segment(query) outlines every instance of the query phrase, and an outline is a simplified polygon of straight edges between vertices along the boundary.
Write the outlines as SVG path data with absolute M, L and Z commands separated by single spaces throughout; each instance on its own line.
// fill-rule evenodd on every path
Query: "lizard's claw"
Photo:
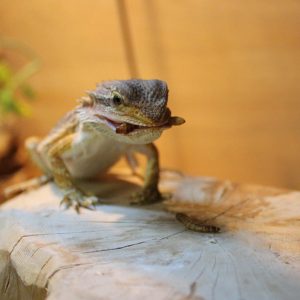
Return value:
M 71 191 L 65 194 L 60 204 L 60 205 L 64 205 L 66 209 L 67 209 L 73 206 L 77 213 L 78 213 L 80 212 L 80 208 L 84 208 L 88 209 L 93 210 L 95 209 L 95 205 L 99 204 L 100 201 L 99 201 L 98 197 L 94 196 L 87 196 L 83 195 L 80 191 L 74 190 Z
M 129 204 L 134 205 L 146 205 L 161 202 L 163 201 L 171 198 L 171 194 L 167 193 L 160 193 L 158 189 L 156 188 L 151 188 L 153 189 L 148 188 L 146 189 L 141 190 L 143 191 L 137 192 L 131 195 L 131 199 L 134 200 Z

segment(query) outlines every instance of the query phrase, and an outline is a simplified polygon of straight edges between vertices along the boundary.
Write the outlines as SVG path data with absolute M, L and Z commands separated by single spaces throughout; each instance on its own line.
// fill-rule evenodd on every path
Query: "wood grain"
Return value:
M 61 195 L 55 187 L 50 185 L 20 196 L 2 206 L 0 213 L 0 282 L 1 300 L 18 295 L 26 295 L 23 299 L 46 299 L 82 299 L 220 299 L 299 299 L 300 259 L 299 231 L 300 207 L 300 192 L 242 184 L 202 177 L 191 177 L 173 172 L 164 172 L 161 186 L 164 191 L 173 191 L 173 198 L 163 204 L 145 207 L 128 206 L 129 194 L 136 189 L 137 180 L 125 174 L 117 179 L 109 178 L 99 183 L 81 183 L 84 189 L 97 191 L 104 201 L 95 211 L 83 210 L 79 216 L 72 210 L 65 211 L 58 208 Z M 201 234 L 189 231 L 176 221 L 173 212 L 187 212 L 221 227 L 221 234 Z

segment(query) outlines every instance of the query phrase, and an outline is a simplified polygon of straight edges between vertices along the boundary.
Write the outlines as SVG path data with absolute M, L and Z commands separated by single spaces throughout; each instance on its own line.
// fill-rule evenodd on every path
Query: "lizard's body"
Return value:
M 115 140 L 93 130 L 87 126 L 80 125 L 80 120 L 77 115 L 78 111 L 73 109 L 66 117 L 66 121 L 60 122 L 45 139 L 40 142 L 38 148 L 40 154 L 41 152 L 43 161 L 45 162 L 48 168 L 50 168 L 47 156 L 47 151 L 42 151 L 50 142 L 50 144 L 59 136 L 61 138 L 71 133 L 74 134 L 71 143 L 71 147 L 62 154 L 62 158 L 73 179 L 74 178 L 90 178 L 98 174 L 106 172 L 111 166 L 115 164 L 126 151 L 128 149 L 128 145 Z M 67 134 L 64 133 L 67 127 L 71 128 L 67 130 Z

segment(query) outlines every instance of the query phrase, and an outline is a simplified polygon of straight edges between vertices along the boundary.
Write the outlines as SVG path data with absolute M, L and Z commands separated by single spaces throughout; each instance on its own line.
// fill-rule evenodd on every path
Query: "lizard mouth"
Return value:
M 149 126 L 145 125 L 139 125 L 123 121 L 119 121 L 113 120 L 107 117 L 102 115 L 96 114 L 95 116 L 97 117 L 106 123 L 111 129 L 115 131 L 115 133 L 120 134 L 127 135 L 133 132 L 144 130 L 163 130 L 169 128 L 174 125 L 180 125 L 186 122 L 184 119 L 180 117 L 171 117 L 163 123 L 162 124 Z

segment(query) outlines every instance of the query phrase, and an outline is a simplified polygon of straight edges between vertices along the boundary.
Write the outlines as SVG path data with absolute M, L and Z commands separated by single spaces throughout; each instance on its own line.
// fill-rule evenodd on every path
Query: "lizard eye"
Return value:
M 123 100 L 121 96 L 120 95 L 115 93 L 113 96 L 112 100 L 114 104 L 118 106 L 118 105 L 122 104 Z

